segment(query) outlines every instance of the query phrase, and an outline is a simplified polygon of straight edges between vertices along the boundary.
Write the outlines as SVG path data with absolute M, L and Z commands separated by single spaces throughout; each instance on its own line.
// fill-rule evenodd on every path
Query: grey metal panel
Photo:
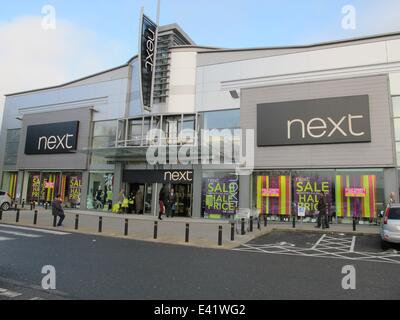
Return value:
M 255 168 L 329 168 L 352 167 L 391 167 L 395 166 L 393 147 L 393 138 L 390 113 L 390 100 L 388 76 L 379 76 L 298 84 L 249 89 L 243 90 L 241 96 L 241 124 L 243 129 L 257 129 L 257 104 L 290 101 L 361 95 L 369 95 L 370 101 L 371 127 L 372 143 L 359 143 L 328 145 L 317 145 L 270 147 L 257 147 L 255 141 Z
M 76 170 L 87 170 L 87 154 L 79 151 L 89 147 L 90 128 L 92 111 L 88 108 L 79 108 L 81 109 L 65 110 L 54 112 L 28 114 L 24 115 L 18 159 L 18 169 L 39 169 Z M 79 121 L 78 149 L 77 153 L 68 154 L 40 155 L 27 155 L 24 153 L 26 138 L 27 127 L 31 125 L 49 124 L 51 123 L 64 122 L 66 121 Z

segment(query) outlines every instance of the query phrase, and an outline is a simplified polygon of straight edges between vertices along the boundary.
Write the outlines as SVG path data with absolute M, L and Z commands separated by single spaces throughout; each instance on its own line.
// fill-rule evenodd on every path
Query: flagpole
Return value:
M 153 111 L 154 97 L 155 78 L 156 72 L 157 57 L 158 39 L 159 30 L 160 18 L 160 14 L 161 0 L 157 0 L 157 9 L 156 26 L 157 24 L 155 40 L 154 57 L 154 61 L 152 78 L 151 97 L 150 106 L 150 110 Z

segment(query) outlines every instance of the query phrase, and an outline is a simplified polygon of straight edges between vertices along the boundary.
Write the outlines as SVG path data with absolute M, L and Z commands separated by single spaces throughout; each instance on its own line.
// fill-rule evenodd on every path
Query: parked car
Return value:
M 11 197 L 7 192 L 1 191 L 0 192 L 0 210 L 4 211 L 8 211 L 11 207 L 12 201 Z
M 391 244 L 400 244 L 400 204 L 394 204 L 387 208 L 385 212 L 383 224 L 382 222 L 381 227 L 381 235 L 382 243 L 381 241 L 382 249 L 387 250 Z

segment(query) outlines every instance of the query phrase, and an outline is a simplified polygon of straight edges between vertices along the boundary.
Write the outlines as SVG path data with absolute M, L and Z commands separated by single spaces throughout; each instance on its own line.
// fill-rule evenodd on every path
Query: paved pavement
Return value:
M 79 215 L 79 232 L 87 234 L 99 234 L 99 218 L 102 217 L 102 230 L 101 234 L 108 236 L 118 237 L 162 243 L 196 246 L 196 247 L 232 249 L 253 239 L 269 233 L 276 230 L 287 231 L 294 231 L 291 223 L 270 223 L 265 228 L 262 220 L 258 230 L 257 222 L 254 221 L 253 232 L 249 232 L 249 223 L 245 225 L 246 234 L 242 237 L 239 223 L 235 224 L 234 237 L 234 241 L 231 241 L 231 225 L 229 221 L 183 218 L 164 219 L 163 221 L 158 221 L 157 236 L 156 241 L 154 238 L 154 223 L 158 220 L 151 216 L 127 215 L 119 215 L 108 213 L 101 213 L 89 211 L 74 210 L 72 211 L 66 211 L 66 217 L 64 230 L 71 232 L 76 232 L 75 227 L 75 223 L 76 215 Z M 16 211 L 4 212 L 1 222 L 11 224 L 15 224 L 33 227 L 34 213 L 31 211 L 25 210 L 20 212 L 20 218 L 18 224 L 16 221 Z M 344 232 L 358 235 L 362 234 L 375 235 L 379 234 L 379 228 L 375 226 L 359 225 L 356 232 L 352 233 L 352 225 L 344 224 L 337 224 L 331 226 L 330 232 L 340 233 Z M 53 218 L 49 210 L 46 211 L 42 210 L 38 212 L 37 225 L 42 228 L 48 228 L 52 229 L 53 222 Z M 295 230 L 314 233 L 319 232 L 323 233 L 324 230 L 315 230 L 314 224 L 298 223 Z M 219 246 L 218 241 L 219 236 L 218 232 L 220 225 L 222 228 L 222 246 Z M 189 242 L 186 244 L 186 224 L 190 224 L 189 237 Z M 128 236 L 125 236 L 125 220 L 128 219 Z
M 220 250 L 189 247 L 64 232 L 58 234 L 39 229 L 22 229 L 0 224 L 0 236 L 9 240 L 0 240 L 0 299 L 161 299 L 165 300 L 186 299 L 197 299 L 201 300 L 218 299 L 238 300 L 257 299 L 400 299 L 399 274 L 399 265 L 395 263 L 383 263 L 361 260 L 349 260 L 338 257 L 330 259 L 318 256 L 292 255 L 236 250 Z M 263 245 L 276 244 L 285 247 L 284 242 L 297 246 L 317 247 L 321 251 L 321 235 L 296 232 L 283 232 L 269 234 L 250 242 L 249 245 Z M 56 268 L 57 292 L 39 290 L 43 275 L 41 271 L 44 265 L 52 265 Z M 344 275 L 341 273 L 343 266 L 353 264 L 357 271 L 357 291 L 344 291 L 341 285 Z M 355 241 L 355 251 L 360 251 L 367 247 L 368 251 L 374 251 L 370 241 Z

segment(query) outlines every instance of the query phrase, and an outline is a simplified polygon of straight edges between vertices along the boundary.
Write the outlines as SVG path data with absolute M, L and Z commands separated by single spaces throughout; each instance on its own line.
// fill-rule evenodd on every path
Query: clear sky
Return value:
M 1 0 L 0 21 L 0 106 L 2 94 L 50 85 L 54 85 L 123 64 L 137 52 L 140 7 L 144 6 L 146 14 L 155 20 L 157 0 Z M 178 23 L 197 44 L 230 48 L 275 46 L 313 43 L 389 32 L 400 31 L 400 0 L 204 0 L 161 0 L 161 24 Z M 43 19 L 42 9 L 44 5 L 51 5 L 55 8 L 57 28 L 53 30 L 42 30 L 41 23 Z M 356 10 L 356 28 L 348 30 L 342 29 L 342 8 L 346 5 L 352 5 Z

